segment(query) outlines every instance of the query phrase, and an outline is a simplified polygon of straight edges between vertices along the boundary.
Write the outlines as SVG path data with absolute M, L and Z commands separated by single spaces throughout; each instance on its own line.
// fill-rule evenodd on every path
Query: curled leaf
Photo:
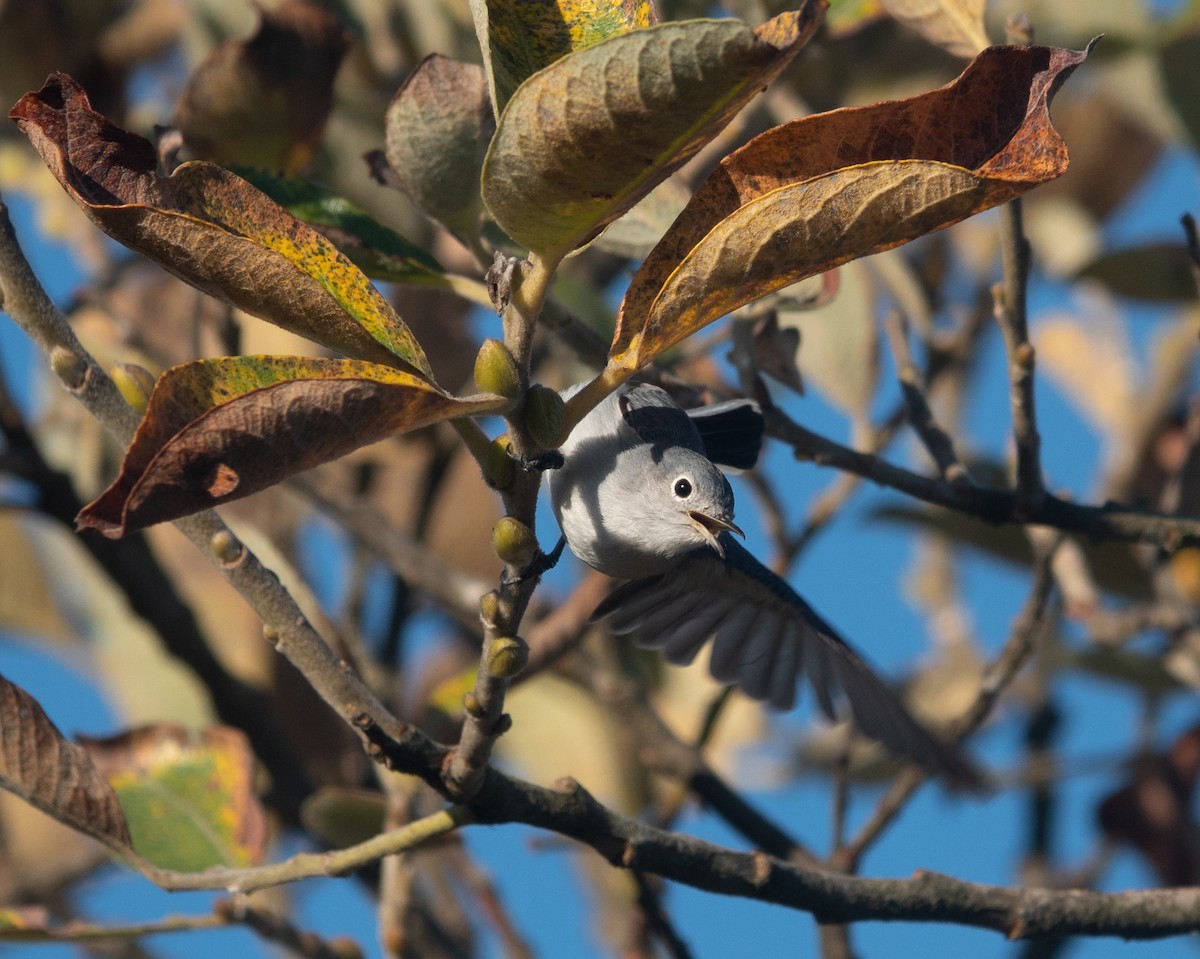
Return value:
M 108 738 L 87 741 L 88 751 L 113 787 L 127 813 L 134 846 L 139 855 L 158 867 L 183 871 L 198 871 L 213 866 L 250 866 L 262 861 L 267 835 L 266 817 L 254 791 L 255 758 L 243 733 L 230 727 L 215 727 L 196 737 L 180 726 L 165 724 L 145 727 Z
M 440 222 L 464 242 L 477 234 L 482 201 L 478 187 L 484 155 L 496 127 L 482 67 L 463 63 L 435 54 L 423 60 L 394 95 L 386 111 L 386 160 L 400 187 L 426 215 Z
M 117 795 L 83 748 L 65 739 L 37 702 L 23 690 L 0 675 L 0 785 L 56 819 L 116 849 L 130 847 L 130 832 Z
M 202 162 L 184 164 L 170 177 L 157 176 L 155 148 L 146 140 L 116 127 L 92 109 L 85 93 L 69 76 L 55 73 L 40 91 L 24 95 L 9 112 L 70 196 L 106 234 L 151 259 L 194 286 L 237 307 L 340 352 L 377 362 L 410 367 L 431 379 L 427 358 L 412 334 L 369 280 L 327 238 L 291 215 L 244 180 L 221 167 Z
M 800 11 L 784 13 L 754 30 L 735 20 L 700 20 L 666 24 L 625 34 L 560 59 L 525 82 L 512 97 L 501 118 L 483 167 L 483 196 L 490 211 L 509 236 L 551 263 L 596 235 L 690 158 L 789 63 L 820 22 L 826 0 L 810 0 Z
M 634 371 L 700 328 L 750 301 L 857 257 L 888 249 L 992 207 L 1064 173 L 1068 160 L 1066 147 L 1050 123 L 1048 108 L 1053 91 L 1088 54 L 1052 47 L 989 47 L 950 85 L 916 97 L 810 116 L 768 130 L 722 161 L 635 275 L 623 301 L 610 354 L 610 366 Z
M 355 360 L 262 356 L 244 356 L 197 361 L 172 368 L 161 376 L 116 481 L 77 516 L 78 528 L 95 528 L 114 539 L 128 532 L 250 495 L 290 476 L 388 436 L 454 417 L 497 411 L 509 403 L 504 398 L 485 395 L 463 399 L 451 397 L 417 377 L 386 366 Z

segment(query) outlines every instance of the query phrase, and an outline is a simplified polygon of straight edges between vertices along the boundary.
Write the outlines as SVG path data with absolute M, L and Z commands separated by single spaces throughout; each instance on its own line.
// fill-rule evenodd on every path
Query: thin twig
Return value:
M 1037 509 L 1027 513 L 1019 508 L 1015 493 L 979 486 L 961 491 L 937 478 L 926 477 L 895 465 L 879 457 L 852 449 L 811 431 L 792 420 L 776 408 L 764 410 L 768 434 L 790 445 L 798 459 L 805 459 L 859 476 L 932 504 L 946 507 L 993 524 L 1015 524 L 1034 523 L 1065 531 L 1082 533 L 1097 541 L 1143 542 L 1176 546 L 1200 543 L 1200 518 L 1167 516 L 1113 504 L 1101 506 L 1080 505 L 1046 493 Z
M 917 433 L 927 451 L 937 466 L 943 480 L 956 488 L 973 486 L 969 475 L 959 460 L 949 436 L 936 422 L 925 394 L 921 377 L 910 352 L 907 326 L 903 314 L 896 309 L 888 312 L 884 325 L 893 355 L 909 422 Z
M 1185 235 L 1185 243 L 1188 256 L 1189 266 L 1198 296 L 1200 294 L 1200 234 L 1198 234 L 1196 221 L 1191 212 L 1182 214 L 1180 222 Z
M 1027 291 L 1030 262 L 1030 248 L 1023 231 L 1021 199 L 1016 198 L 1001 209 L 1001 238 L 1002 282 L 994 287 L 995 316 L 1004 338 L 1008 365 L 1013 432 L 1017 458 L 1016 515 L 1027 515 L 1038 511 L 1045 493 L 1040 464 L 1040 439 L 1036 424 L 1034 383 L 1035 351 L 1028 338 L 1027 321 Z
M 663 944 L 667 954 L 672 959 L 691 959 L 693 953 L 676 929 L 670 917 L 662 906 L 661 897 L 644 874 L 634 870 L 633 876 L 638 892 L 637 903 L 645 919 L 648 930 Z

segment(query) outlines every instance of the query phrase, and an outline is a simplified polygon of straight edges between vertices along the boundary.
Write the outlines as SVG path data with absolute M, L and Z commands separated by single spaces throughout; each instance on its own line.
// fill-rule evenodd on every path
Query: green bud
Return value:
M 538 544 L 535 534 L 527 525 L 511 516 L 504 516 L 497 522 L 492 531 L 493 545 L 497 555 L 507 565 L 518 568 L 524 568 L 532 562 L 538 551 Z
M 139 413 L 144 413 L 148 404 L 150 395 L 154 387 L 155 381 L 154 375 L 140 365 L 120 363 L 114 367 L 111 374 L 114 382 L 122 396 L 131 407 Z
M 487 451 L 485 461 L 481 464 L 485 481 L 496 490 L 505 490 L 511 487 L 515 477 L 516 464 L 510 454 L 511 441 L 508 434 L 502 434 L 491 443 Z
M 519 395 L 521 388 L 521 377 L 515 361 L 507 347 L 498 339 L 487 339 L 483 343 L 476 357 L 474 369 L 475 382 L 480 391 L 495 394 L 512 399 Z
M 498 637 L 490 644 L 487 655 L 487 670 L 490 675 L 497 678 L 511 678 L 519 673 L 527 664 L 529 656 L 529 649 L 526 643 L 518 637 Z
M 542 447 L 552 447 L 565 424 L 565 404 L 557 392 L 540 384 L 531 386 L 527 394 L 524 412 L 524 424 L 532 439 Z

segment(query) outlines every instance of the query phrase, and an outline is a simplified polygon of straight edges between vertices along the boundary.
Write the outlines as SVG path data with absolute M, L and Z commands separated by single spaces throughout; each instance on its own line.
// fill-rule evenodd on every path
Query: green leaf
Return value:
M 754 31 L 735 20 L 703 20 L 665 24 L 624 34 L 562 58 L 521 84 L 502 115 L 483 167 L 483 195 L 490 212 L 511 237 L 551 264 L 592 237 L 627 210 L 691 157 L 788 64 L 819 24 L 825 0 L 812 0 L 799 12 L 782 14 Z
M 245 735 L 229 727 L 212 727 L 196 739 L 180 726 L 157 724 L 109 738 L 86 741 L 88 750 L 114 788 L 128 819 L 134 850 L 156 867 L 191 872 L 215 866 L 241 867 L 258 864 L 263 858 L 267 835 L 266 817 L 254 793 L 254 759 Z
M 172 368 L 159 378 L 141 423 L 114 483 L 76 517 L 79 528 L 96 528 L 109 538 L 249 495 L 297 473 L 386 437 L 451 418 L 500 411 L 511 401 L 488 394 L 464 399 L 449 396 L 420 378 L 387 366 L 355 360 L 270 356 L 244 356 L 197 361 Z
M 319 186 L 301 179 L 280 177 L 262 170 L 236 168 L 235 172 L 300 220 L 315 227 L 335 244 L 341 252 L 369 277 L 387 282 L 443 285 L 444 268 L 432 255 L 394 230 L 380 223 L 352 201 L 329 193 Z
M 170 178 L 156 175 L 157 153 L 149 142 L 118 128 L 92 109 L 85 93 L 70 77 L 55 73 L 40 91 L 24 95 L 10 112 L 69 195 L 102 230 L 198 288 L 252 314 L 346 354 L 412 369 L 432 380 L 427 358 L 411 332 L 365 275 L 324 236 L 296 218 L 237 175 L 210 163 L 184 163 Z
M 503 110 L 513 93 L 528 77 L 573 51 L 585 49 L 611 37 L 656 24 L 659 17 L 651 0 L 541 0 L 532 3 L 525 0 L 469 0 L 484 61 L 492 101 L 497 116 Z
M 1197 298 L 1197 285 L 1190 257 L 1185 246 L 1181 243 L 1159 242 L 1105 253 L 1079 271 L 1078 277 L 1098 280 L 1118 295 L 1154 302 L 1193 300 Z

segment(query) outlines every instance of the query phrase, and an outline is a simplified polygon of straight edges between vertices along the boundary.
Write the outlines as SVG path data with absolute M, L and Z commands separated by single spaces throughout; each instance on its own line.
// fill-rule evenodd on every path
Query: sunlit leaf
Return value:
M 170 178 L 157 176 L 155 150 L 148 141 L 122 130 L 92 110 L 85 92 L 66 75 L 54 74 L 40 91 L 24 95 L 10 112 L 65 189 L 95 223 L 116 240 L 145 255 L 198 288 L 255 315 L 346 354 L 393 365 L 398 362 L 431 376 L 423 350 L 392 308 L 370 282 L 327 238 L 292 216 L 245 181 L 221 167 L 199 162 L 182 165 Z
M 483 168 L 483 196 L 493 216 L 512 238 L 551 263 L 586 241 L 627 210 L 698 151 L 791 60 L 819 24 L 825 0 L 813 0 L 797 12 L 782 14 L 754 31 L 735 20 L 702 20 L 665 24 L 628 33 L 563 58 L 526 81 L 513 96 L 500 120 Z
M 88 750 L 116 792 L 127 815 L 134 850 L 157 867 L 194 872 L 213 866 L 249 866 L 262 861 L 268 831 L 265 816 L 254 792 L 254 758 L 243 733 L 228 727 L 214 727 L 195 738 L 179 725 L 149 726 L 110 738 L 87 741 Z
M 890 248 L 994 206 L 1060 175 L 1067 167 L 1067 149 L 1049 121 L 1048 102 L 1056 88 L 1087 54 L 1043 47 L 994 47 L 984 52 L 950 85 L 920 96 L 802 118 L 767 131 L 722 161 L 632 280 L 624 300 L 610 354 L 610 366 L 634 371 L 703 326 L 748 302 L 854 258 Z
M 487 94 L 484 72 L 478 65 L 467 64 L 434 54 L 422 61 L 391 99 L 386 116 L 385 150 L 387 161 L 401 188 L 426 215 L 439 222 L 464 241 L 476 235 L 482 207 L 479 185 L 484 155 L 495 129 L 495 120 Z
M 652 0 L 542 0 L 532 3 L 525 0 L 469 0 L 497 116 L 501 112 L 518 86 L 533 74 L 573 51 L 585 49 L 599 42 L 635 29 L 649 27 L 659 20 Z
M 989 45 L 983 19 L 985 0 L 881 0 L 882 5 L 892 17 L 917 31 L 929 41 L 958 56 L 973 57 Z
M 298 219 L 315 227 L 333 242 L 344 255 L 370 278 L 391 282 L 438 285 L 442 283 L 443 267 L 431 254 L 375 219 L 352 201 L 333 195 L 316 185 L 303 180 L 282 178 L 256 170 L 237 169 L 236 172 Z
M 0 675 L 0 785 L 58 820 L 79 830 L 113 848 L 130 846 L 130 832 L 117 795 L 83 748 L 65 739 L 37 702 L 22 689 Z
M 76 518 L 79 528 L 94 528 L 115 539 L 130 531 L 250 495 L 291 475 L 386 437 L 450 418 L 500 410 L 509 401 L 488 394 L 464 399 L 451 397 L 417 377 L 386 366 L 355 360 L 262 356 L 246 356 L 197 361 L 172 368 L 161 376 L 116 481 Z

